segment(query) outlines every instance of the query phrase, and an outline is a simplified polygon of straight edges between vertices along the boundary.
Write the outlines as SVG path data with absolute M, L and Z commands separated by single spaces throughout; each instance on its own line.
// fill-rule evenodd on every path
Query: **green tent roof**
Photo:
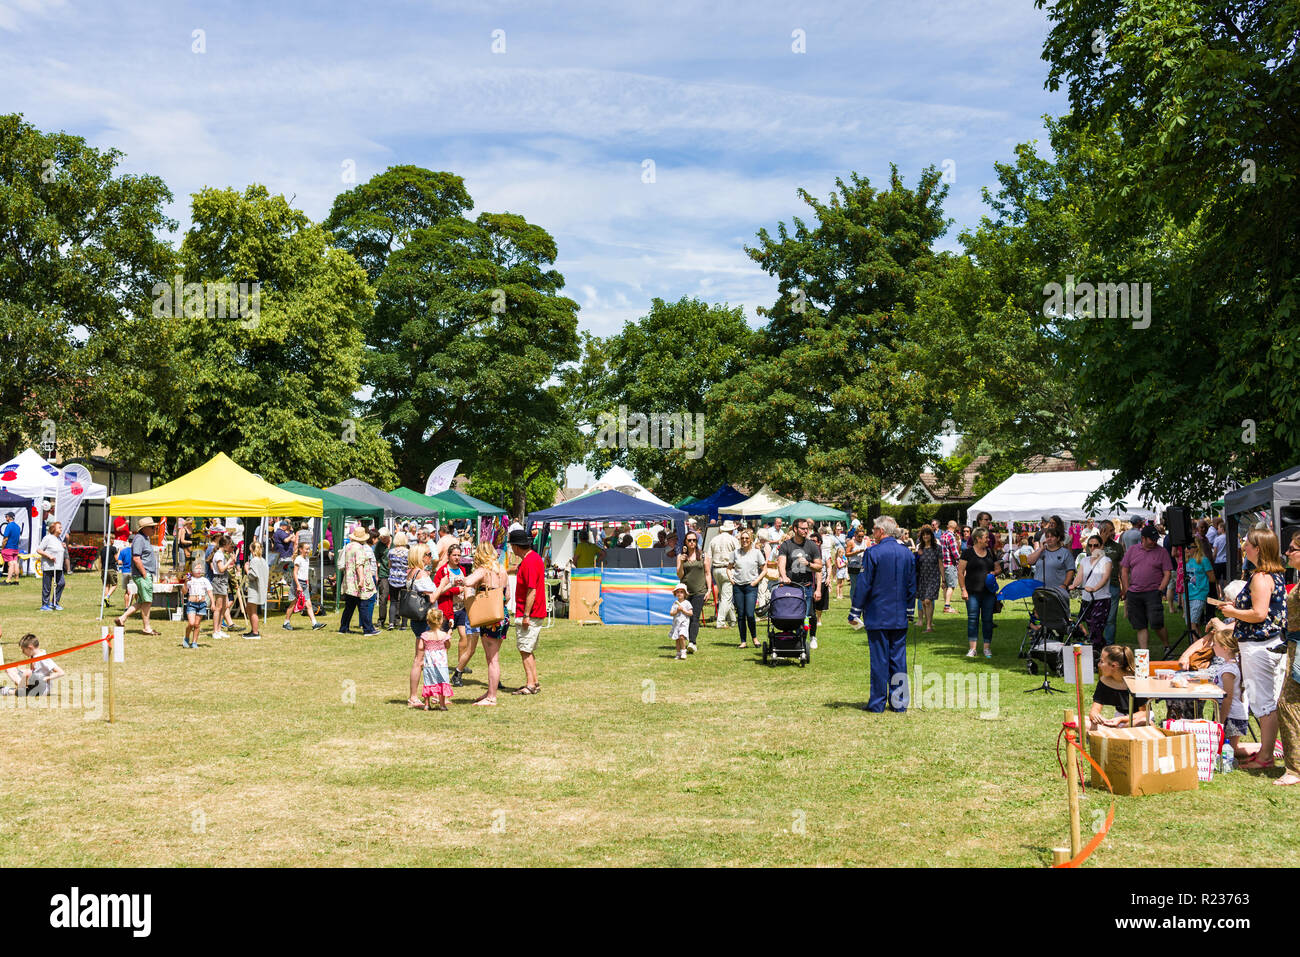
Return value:
M 331 525 L 336 536 L 342 533 L 344 519 L 350 517 L 370 517 L 377 525 L 384 521 L 384 509 L 342 495 L 295 481 L 279 483 L 278 488 L 292 493 L 322 499 L 324 517 Z
M 449 489 L 429 497 L 433 501 L 462 508 L 468 508 L 474 510 L 465 517 L 475 517 L 476 515 L 503 516 L 507 514 L 505 510 L 480 499 L 452 489 Z
M 826 520 L 833 521 L 848 521 L 848 513 L 808 500 L 802 500 L 775 511 L 762 515 L 763 521 L 778 517 L 789 521 L 806 518 L 816 521 Z
M 392 495 L 410 502 L 424 508 L 439 511 L 445 519 L 457 520 L 462 519 L 472 519 L 476 517 L 475 511 L 435 497 L 427 496 L 405 487 L 400 487 L 391 492 Z
M 686 497 L 674 503 L 674 507 L 681 509 L 690 504 L 692 504 L 701 500 L 694 496 L 686 496 Z

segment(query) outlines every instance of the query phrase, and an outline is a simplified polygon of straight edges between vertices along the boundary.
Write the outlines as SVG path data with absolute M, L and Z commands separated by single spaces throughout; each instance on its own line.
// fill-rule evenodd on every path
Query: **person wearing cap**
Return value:
M 532 548 L 532 539 L 521 525 L 508 535 L 509 548 L 520 562 L 517 568 L 515 589 L 516 641 L 526 675 L 526 684 L 511 694 L 518 695 L 536 695 L 541 690 L 537 672 L 535 653 L 541 630 L 540 622 L 546 618 L 546 596 L 545 569 L 542 559 Z
M 676 650 L 674 656 L 676 660 L 685 660 L 687 656 L 687 646 L 691 619 L 694 613 L 694 609 L 687 595 L 687 585 L 683 582 L 678 582 L 674 588 L 674 603 L 670 610 L 672 621 L 670 638 L 675 644 Z
M 728 519 L 721 526 L 719 533 L 709 542 L 708 549 L 711 566 L 709 578 L 709 587 L 714 597 L 715 605 L 715 629 L 721 629 L 735 624 L 736 614 L 733 605 L 733 584 L 731 577 L 734 555 L 739 543 L 734 534 L 735 524 L 733 520 Z
M 158 558 L 156 549 L 146 533 L 157 525 L 151 517 L 145 517 L 139 521 L 135 535 L 131 541 L 132 582 L 135 587 L 135 594 L 139 601 L 138 609 L 143 623 L 142 634 L 152 636 L 160 634 L 151 628 L 150 621 L 152 605 L 154 577 L 158 572 Z M 126 618 L 133 614 L 136 609 L 132 604 L 115 621 L 116 625 L 123 626 Z
M 1167 551 L 1158 545 L 1159 533 L 1154 524 L 1146 524 L 1140 529 L 1140 546 L 1127 548 L 1121 561 L 1120 591 L 1128 619 L 1135 632 L 1139 648 L 1147 649 L 1149 628 L 1154 628 L 1166 647 L 1169 643 L 1167 629 L 1165 625 L 1162 596 L 1172 574 L 1173 566 Z
M 291 594 L 293 589 L 293 563 L 296 550 L 296 540 L 290 523 L 287 519 L 281 521 L 273 534 L 271 543 L 284 581 L 288 587 Z
M 0 552 L 7 567 L 7 576 L 4 583 L 8 585 L 17 585 L 20 574 L 18 556 L 20 551 L 21 527 L 15 520 L 15 513 L 11 511 L 6 513 L 5 522 L 0 529 Z

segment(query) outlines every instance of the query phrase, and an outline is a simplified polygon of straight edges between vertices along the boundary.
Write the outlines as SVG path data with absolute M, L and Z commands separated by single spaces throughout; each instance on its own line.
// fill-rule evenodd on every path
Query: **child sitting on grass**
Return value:
M 669 639 L 675 642 L 676 650 L 675 659 L 680 660 L 686 659 L 690 620 L 693 614 L 693 608 L 687 596 L 687 586 L 683 583 L 679 582 L 674 589 L 674 604 L 670 610 L 673 620 Z
M 7 670 L 17 687 L 6 687 L 0 693 L 5 695 L 32 696 L 49 695 L 49 684 L 66 673 L 51 658 L 43 661 L 36 662 L 29 668 L 15 668 Z M 18 644 L 20 653 L 24 659 L 40 657 L 42 653 L 39 646 L 39 639 L 33 634 L 28 633 L 21 637 Z
M 420 640 L 423 657 L 422 688 L 421 696 L 426 710 L 431 708 L 431 699 L 437 697 L 437 710 L 447 711 L 447 700 L 453 696 L 447 657 L 447 650 L 450 639 L 450 632 L 445 630 L 447 622 L 441 610 L 435 605 L 430 607 L 426 617 L 428 628 L 421 636 Z

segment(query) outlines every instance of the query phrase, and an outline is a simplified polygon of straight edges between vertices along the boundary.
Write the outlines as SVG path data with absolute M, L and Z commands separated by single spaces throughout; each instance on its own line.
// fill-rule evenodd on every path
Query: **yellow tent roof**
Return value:
M 319 499 L 293 494 L 263 480 L 239 466 L 223 453 L 219 453 L 207 463 L 164 485 L 138 493 L 111 496 L 108 509 L 113 516 L 269 516 L 280 515 L 300 517 L 322 516 L 324 503 Z

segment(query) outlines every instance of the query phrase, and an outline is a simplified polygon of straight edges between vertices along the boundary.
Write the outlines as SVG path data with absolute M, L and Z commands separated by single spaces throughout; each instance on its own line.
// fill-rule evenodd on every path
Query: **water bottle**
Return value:
M 1219 772 L 1224 773 L 1235 770 L 1235 754 L 1232 745 L 1226 741 L 1221 750 L 1219 757 Z

